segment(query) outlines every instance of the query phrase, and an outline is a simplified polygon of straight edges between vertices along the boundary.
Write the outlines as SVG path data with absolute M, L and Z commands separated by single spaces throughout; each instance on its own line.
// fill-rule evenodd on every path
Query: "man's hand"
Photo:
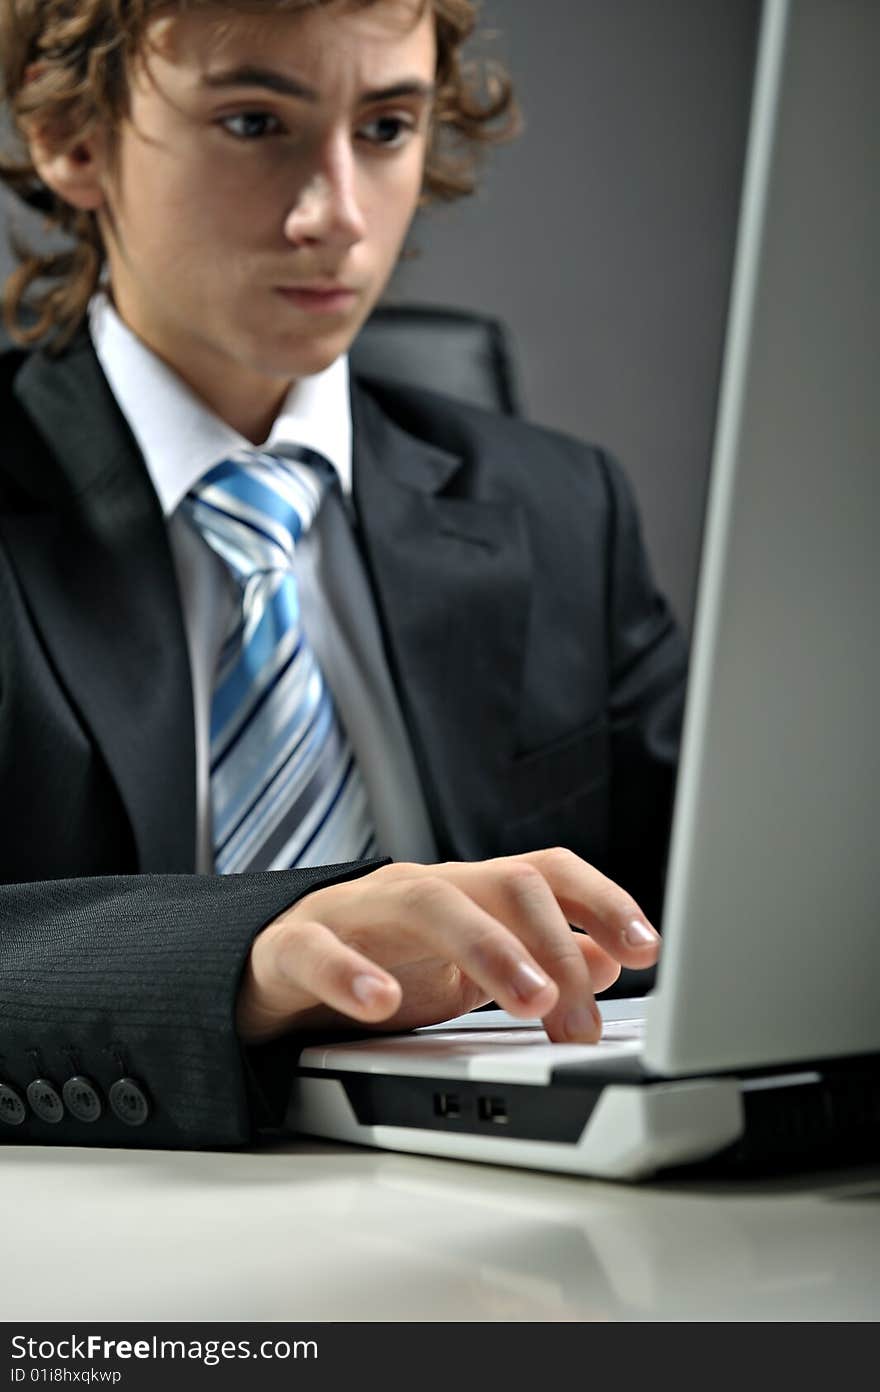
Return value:
M 615 981 L 622 965 L 645 969 L 657 960 L 660 940 L 634 901 L 621 888 L 568 850 L 553 849 L 481 862 L 426 865 L 404 863 L 388 865 L 358 879 L 313 891 L 262 930 L 252 946 L 237 1004 L 237 1028 L 244 1042 L 260 1043 L 292 1029 L 303 1030 L 353 1023 L 402 1031 L 455 1017 L 493 999 L 516 1017 L 540 1017 L 553 1041 L 596 1041 L 603 1025 L 593 995 Z M 572 933 L 570 925 L 583 929 L 587 935 Z

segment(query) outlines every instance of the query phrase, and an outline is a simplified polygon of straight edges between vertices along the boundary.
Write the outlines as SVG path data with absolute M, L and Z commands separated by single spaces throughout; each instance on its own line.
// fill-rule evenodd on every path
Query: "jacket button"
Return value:
M 63 1100 L 73 1117 L 80 1121 L 90 1123 L 95 1121 L 100 1117 L 102 1110 L 101 1098 L 95 1087 L 87 1077 L 76 1074 L 65 1082 L 62 1089 Z
M 41 1078 L 31 1082 L 28 1086 L 26 1092 L 27 1099 L 34 1113 L 42 1120 L 48 1123 L 57 1123 L 62 1120 L 64 1113 L 64 1106 L 61 1098 L 52 1083 L 45 1079 Z
M 26 1119 L 26 1107 L 17 1091 L 8 1085 L 0 1082 L 0 1122 L 13 1126 L 19 1125 Z
M 138 1083 L 127 1076 L 116 1081 L 111 1087 L 108 1094 L 111 1108 L 119 1120 L 129 1125 L 138 1126 L 144 1123 L 149 1115 L 150 1109 L 146 1096 Z

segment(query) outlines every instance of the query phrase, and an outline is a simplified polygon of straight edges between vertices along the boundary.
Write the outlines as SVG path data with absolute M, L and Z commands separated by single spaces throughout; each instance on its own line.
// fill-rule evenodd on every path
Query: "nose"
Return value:
M 324 152 L 319 165 L 308 182 L 301 190 L 294 205 L 285 219 L 284 234 L 296 246 L 323 245 L 347 250 L 366 235 L 365 217 L 357 195 L 355 156 L 347 137 L 338 137 Z

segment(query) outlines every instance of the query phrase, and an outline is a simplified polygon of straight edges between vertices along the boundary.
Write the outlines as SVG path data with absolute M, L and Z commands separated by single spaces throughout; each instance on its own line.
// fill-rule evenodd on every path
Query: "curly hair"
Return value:
M 3 288 L 3 321 L 12 339 L 27 345 L 47 338 L 50 349 L 60 351 L 78 330 L 101 275 L 106 256 L 95 213 L 71 207 L 42 182 L 29 155 L 25 130 L 38 124 L 58 153 L 73 148 L 99 122 L 112 132 L 129 113 L 129 72 L 144 43 L 148 24 L 160 12 L 205 8 L 257 15 L 267 11 L 295 12 L 331 4 L 333 0 L 147 0 L 0 0 L 0 95 L 8 106 L 17 153 L 0 154 L 0 179 L 26 205 L 44 215 L 47 229 L 67 235 L 63 250 L 38 251 L 14 236 L 11 245 L 18 264 Z M 419 0 L 419 12 L 429 5 L 435 16 L 437 43 L 436 91 L 421 203 L 453 200 L 474 192 L 483 147 L 510 138 L 519 128 L 518 112 L 509 76 L 496 64 L 463 62 L 461 49 L 476 27 L 475 0 Z M 343 0 L 350 8 L 368 8 L 377 0 Z

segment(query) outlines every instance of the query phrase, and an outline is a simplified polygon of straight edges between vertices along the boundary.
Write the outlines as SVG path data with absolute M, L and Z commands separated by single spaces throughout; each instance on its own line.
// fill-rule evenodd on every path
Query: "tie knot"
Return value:
M 257 571 L 288 568 L 297 543 L 309 529 L 336 474 L 325 457 L 303 447 L 284 446 L 284 453 L 244 450 L 226 458 L 207 472 L 188 495 L 185 503 L 190 518 L 214 550 L 242 577 Z

